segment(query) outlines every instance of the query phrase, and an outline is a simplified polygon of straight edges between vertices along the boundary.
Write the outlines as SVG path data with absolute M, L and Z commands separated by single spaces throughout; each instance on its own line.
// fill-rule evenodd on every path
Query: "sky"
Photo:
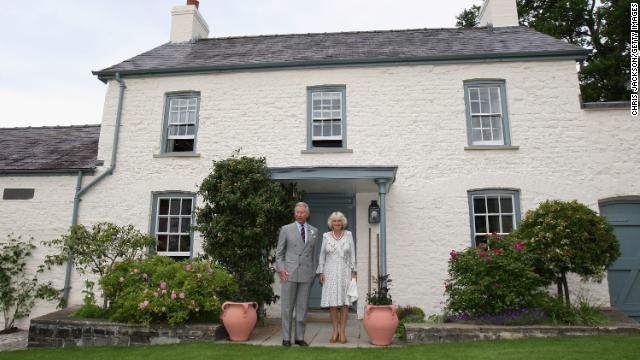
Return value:
M 108 67 L 169 41 L 171 10 L 173 6 L 186 4 L 186 0 L 3 0 L 0 17 L 0 127 L 9 127 L 100 124 L 106 88 L 90 71 Z M 473 4 L 482 4 L 481 0 L 327 0 L 313 1 L 287 0 L 200 0 L 200 10 L 210 28 L 209 37 L 294 33 L 455 27 L 455 16 Z

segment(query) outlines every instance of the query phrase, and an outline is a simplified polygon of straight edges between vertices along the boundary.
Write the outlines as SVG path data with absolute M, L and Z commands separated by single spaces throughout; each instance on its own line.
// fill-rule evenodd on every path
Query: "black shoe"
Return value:
M 283 340 L 282 342 L 282 346 L 289 347 L 291 347 L 291 342 L 286 340 Z
M 310 345 L 304 340 L 295 340 L 295 344 L 300 346 L 302 347 L 306 347 Z

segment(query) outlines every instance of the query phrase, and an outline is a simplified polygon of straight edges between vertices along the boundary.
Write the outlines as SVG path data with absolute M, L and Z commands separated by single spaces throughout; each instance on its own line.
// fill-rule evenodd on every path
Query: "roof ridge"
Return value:
M 34 126 L 12 127 L 0 127 L 0 130 L 12 130 L 33 129 L 59 129 L 78 128 L 95 127 L 99 127 L 102 125 L 100 124 L 85 124 L 83 125 L 65 125 L 43 126 Z
M 460 28 L 447 28 L 443 27 L 439 28 L 419 28 L 399 29 L 377 30 L 363 30 L 345 31 L 323 32 L 295 33 L 271 34 L 249 35 L 241 35 L 217 37 L 199 39 L 198 41 L 217 40 L 239 39 L 252 38 L 285 37 L 295 36 L 324 35 L 336 35 L 353 34 L 376 33 L 383 33 L 406 32 L 417 31 L 440 30 L 457 30 L 462 31 L 485 30 L 490 29 L 486 27 Z M 525 26 L 511 26 L 508 28 L 516 28 L 523 27 Z

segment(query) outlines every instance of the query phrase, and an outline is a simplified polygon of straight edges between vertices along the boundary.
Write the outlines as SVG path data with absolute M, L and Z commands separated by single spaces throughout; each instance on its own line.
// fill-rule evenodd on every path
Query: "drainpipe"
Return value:
M 386 240 L 386 199 L 387 187 L 388 179 L 375 179 L 375 183 L 378 185 L 378 189 L 380 200 L 380 255 L 379 253 L 380 261 L 380 267 L 381 275 L 386 275 L 387 271 Z
M 119 73 L 115 73 L 115 79 L 119 84 L 119 93 L 116 117 L 114 129 L 114 135 L 111 160 L 109 167 L 92 181 L 83 187 L 81 186 L 82 180 L 82 172 L 80 171 L 78 175 L 74 200 L 71 225 L 77 225 L 79 207 L 82 195 L 107 176 L 112 174 L 116 166 L 117 151 L 119 140 L 119 130 L 121 122 L 121 118 L 123 103 L 124 93 L 126 86 L 124 80 L 122 80 Z M 73 252 L 71 252 L 67 261 L 64 286 L 63 291 L 63 299 L 64 307 L 68 307 L 68 302 L 70 290 L 70 284 L 73 259 Z

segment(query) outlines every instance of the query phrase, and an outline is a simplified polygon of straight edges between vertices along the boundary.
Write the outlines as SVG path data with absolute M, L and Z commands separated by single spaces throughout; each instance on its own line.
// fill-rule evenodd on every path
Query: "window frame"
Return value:
M 510 123 L 506 92 L 506 81 L 503 79 L 473 79 L 471 80 L 464 80 L 463 83 L 467 132 L 467 144 L 471 147 L 480 147 L 493 148 L 508 147 L 512 146 L 510 130 Z M 478 143 L 474 143 L 472 131 L 472 118 L 471 111 L 470 88 L 489 88 L 491 87 L 498 87 L 499 89 L 501 110 L 502 139 L 503 138 L 502 144 L 497 144 L 493 142 Z
M 471 247 L 476 247 L 475 214 L 473 201 L 474 197 L 481 196 L 512 196 L 513 200 L 512 207 L 513 205 L 513 210 L 514 222 L 512 231 L 518 227 L 521 221 L 521 216 L 520 189 L 504 188 L 487 188 L 485 189 L 473 189 L 467 191 L 468 197 L 470 232 Z M 499 214 L 500 222 L 502 222 L 502 213 L 500 210 Z M 488 217 L 490 213 L 483 214 Z M 508 233 L 498 233 L 505 235 Z M 487 226 L 487 232 L 489 229 Z M 486 234 L 490 234 L 488 231 Z
M 317 86 L 311 86 L 307 87 L 307 150 L 315 150 L 319 149 L 331 151 L 331 149 L 347 149 L 347 123 L 346 100 L 346 85 L 319 85 Z M 321 92 L 339 92 L 341 95 L 341 146 L 337 147 L 325 147 L 313 146 L 313 93 L 318 93 Z
M 181 91 L 177 92 L 165 93 L 165 99 L 163 116 L 162 139 L 160 154 L 192 154 L 196 153 L 198 132 L 199 128 L 199 118 L 201 98 L 200 92 L 196 91 Z M 169 131 L 169 116 L 171 99 L 188 99 L 196 97 L 196 104 L 195 125 L 193 139 L 193 151 L 168 151 Z
M 159 203 L 161 199 L 173 199 L 177 198 L 184 199 L 188 198 L 192 200 L 191 211 L 191 225 L 189 232 L 191 243 L 188 252 L 172 252 L 168 251 L 158 252 L 157 247 L 151 247 L 149 252 L 160 256 L 177 257 L 193 257 L 195 239 L 194 236 L 194 232 L 192 228 L 196 221 L 195 214 L 197 197 L 195 192 L 181 191 L 159 191 L 157 192 L 152 192 L 151 202 L 151 216 L 149 228 L 149 234 L 157 239 L 158 214 L 159 210 Z M 186 216 L 180 214 L 177 216 Z

